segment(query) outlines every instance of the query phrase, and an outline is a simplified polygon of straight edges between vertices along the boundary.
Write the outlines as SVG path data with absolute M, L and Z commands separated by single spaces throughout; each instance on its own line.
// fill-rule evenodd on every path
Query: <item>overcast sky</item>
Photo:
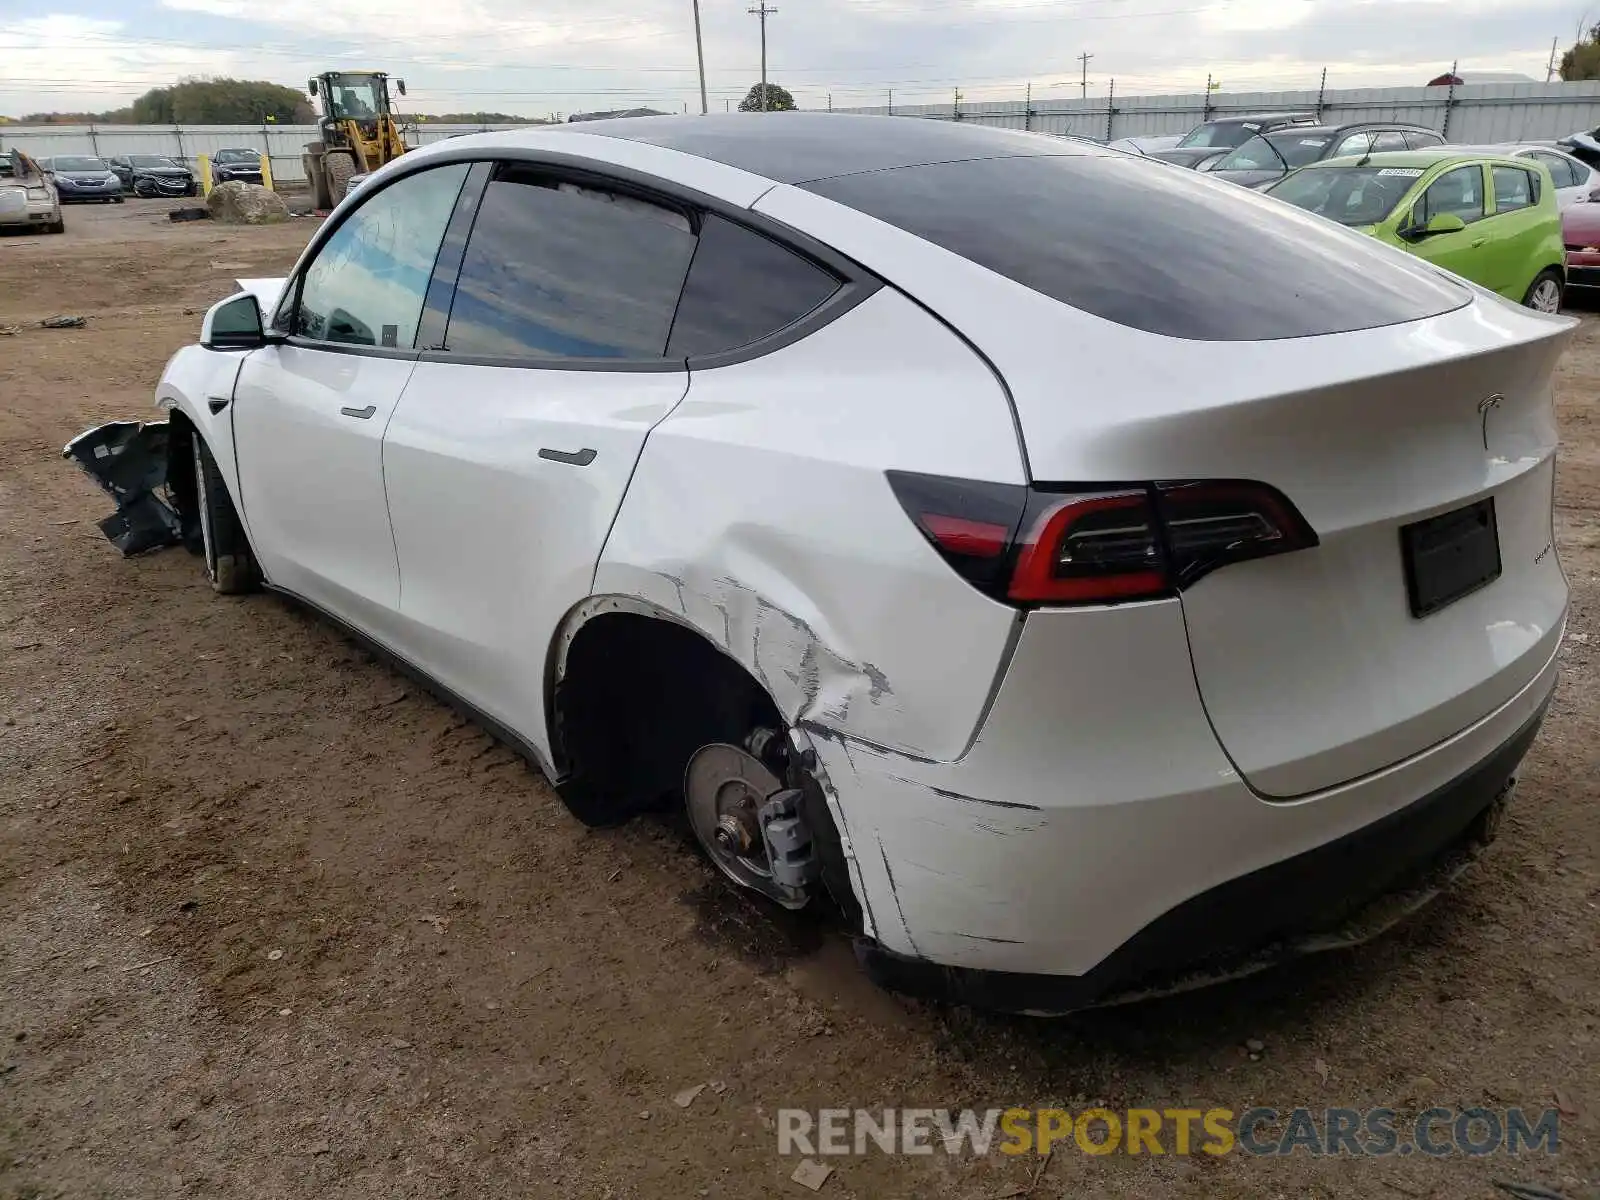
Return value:
M 1209 70 L 1228 91 L 1314 88 L 1325 65 L 1329 87 L 1420 85 L 1458 60 L 1462 70 L 1513 70 L 1543 80 L 1553 37 L 1567 46 L 1585 13 L 1584 4 L 1546 0 L 780 0 L 769 22 L 769 77 L 792 91 L 803 108 L 883 104 L 892 88 L 896 104 L 948 102 L 957 86 L 969 101 L 1019 99 L 1030 80 L 1036 97 L 1079 95 L 1079 52 L 1089 51 L 1089 94 L 1103 96 L 1112 76 L 1121 95 L 1201 91 Z M 677 111 L 698 106 L 691 0 L 134 0 L 0 0 L 0 113 L 116 108 L 146 89 L 188 75 L 226 75 L 298 85 L 320 69 L 379 67 L 408 80 L 411 106 L 423 111 L 495 110 L 530 115 L 641 106 Z M 759 77 L 759 22 L 745 11 L 754 0 L 700 0 L 712 108 L 736 102 Z

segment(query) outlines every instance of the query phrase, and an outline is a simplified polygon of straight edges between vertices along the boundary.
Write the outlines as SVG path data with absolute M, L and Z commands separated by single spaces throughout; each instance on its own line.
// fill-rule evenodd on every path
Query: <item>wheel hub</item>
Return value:
M 715 742 L 696 751 L 686 768 L 684 792 L 690 824 L 714 865 L 733 882 L 760 893 L 788 908 L 799 908 L 807 902 L 803 890 L 775 877 L 762 828 L 761 807 L 784 788 L 781 781 L 768 766 L 740 747 Z

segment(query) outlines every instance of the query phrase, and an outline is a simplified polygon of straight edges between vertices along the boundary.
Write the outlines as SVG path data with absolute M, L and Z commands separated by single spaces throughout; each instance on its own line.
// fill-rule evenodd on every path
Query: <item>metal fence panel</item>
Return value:
M 1600 127 L 1600 81 L 1581 82 L 1489 84 L 1448 87 L 1381 88 L 1137 96 L 1038 101 L 1031 106 L 1024 100 L 973 103 L 878 106 L 835 111 L 963 120 L 998 127 L 1103 138 L 1181 134 L 1210 116 L 1253 111 L 1319 111 L 1326 121 L 1401 120 L 1439 129 L 1453 142 L 1472 143 L 1551 139 Z M 228 147 L 248 147 L 269 153 L 275 179 L 290 183 L 304 181 L 301 159 L 304 144 L 318 138 L 317 126 L 268 125 L 214 126 L 0 126 L 0 152 L 16 145 L 37 157 L 59 154 L 109 155 L 139 153 L 168 155 L 194 164 L 196 155 Z M 408 143 L 415 147 L 463 133 L 520 126 L 424 124 L 405 128 Z
M 1463 143 L 1553 139 L 1600 126 L 1600 81 L 1489 84 L 1448 87 L 1374 88 L 1319 91 L 1315 89 L 1268 92 L 1127 96 L 1082 100 L 1036 102 L 1030 115 L 1021 101 L 977 104 L 955 103 L 863 107 L 839 111 L 966 120 L 1042 131 L 1117 138 L 1182 133 L 1211 116 L 1254 111 L 1310 111 L 1335 124 L 1378 119 L 1406 121 L 1445 131 L 1451 141 Z

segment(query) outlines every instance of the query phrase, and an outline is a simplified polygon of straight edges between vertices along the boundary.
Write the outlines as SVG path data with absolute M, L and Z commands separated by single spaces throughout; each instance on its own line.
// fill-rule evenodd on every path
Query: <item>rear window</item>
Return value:
M 1189 132 L 1178 144 L 1181 148 L 1192 148 L 1235 147 L 1259 132 L 1262 126 L 1254 122 L 1222 122 L 1202 125 Z
M 1119 155 L 992 159 L 918 166 L 818 181 L 807 189 L 887 222 L 1081 311 L 1144 331 L 1195 340 L 1262 340 L 1328 334 L 1422 319 L 1463 306 L 1470 294 L 1441 276 L 1309 214 L 1198 175 Z

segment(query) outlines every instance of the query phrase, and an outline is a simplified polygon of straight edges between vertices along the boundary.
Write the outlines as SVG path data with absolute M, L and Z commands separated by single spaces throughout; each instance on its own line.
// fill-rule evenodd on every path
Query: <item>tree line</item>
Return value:
M 214 124 L 315 124 L 318 115 L 313 103 L 302 90 L 269 82 L 226 78 L 184 79 L 170 86 L 152 88 L 125 107 L 101 112 L 33 112 L 14 119 L 0 116 L 0 122 L 27 124 L 127 124 L 131 125 Z M 412 123 L 511 124 L 541 122 L 545 119 L 490 112 L 441 114 L 396 114 L 397 120 Z

